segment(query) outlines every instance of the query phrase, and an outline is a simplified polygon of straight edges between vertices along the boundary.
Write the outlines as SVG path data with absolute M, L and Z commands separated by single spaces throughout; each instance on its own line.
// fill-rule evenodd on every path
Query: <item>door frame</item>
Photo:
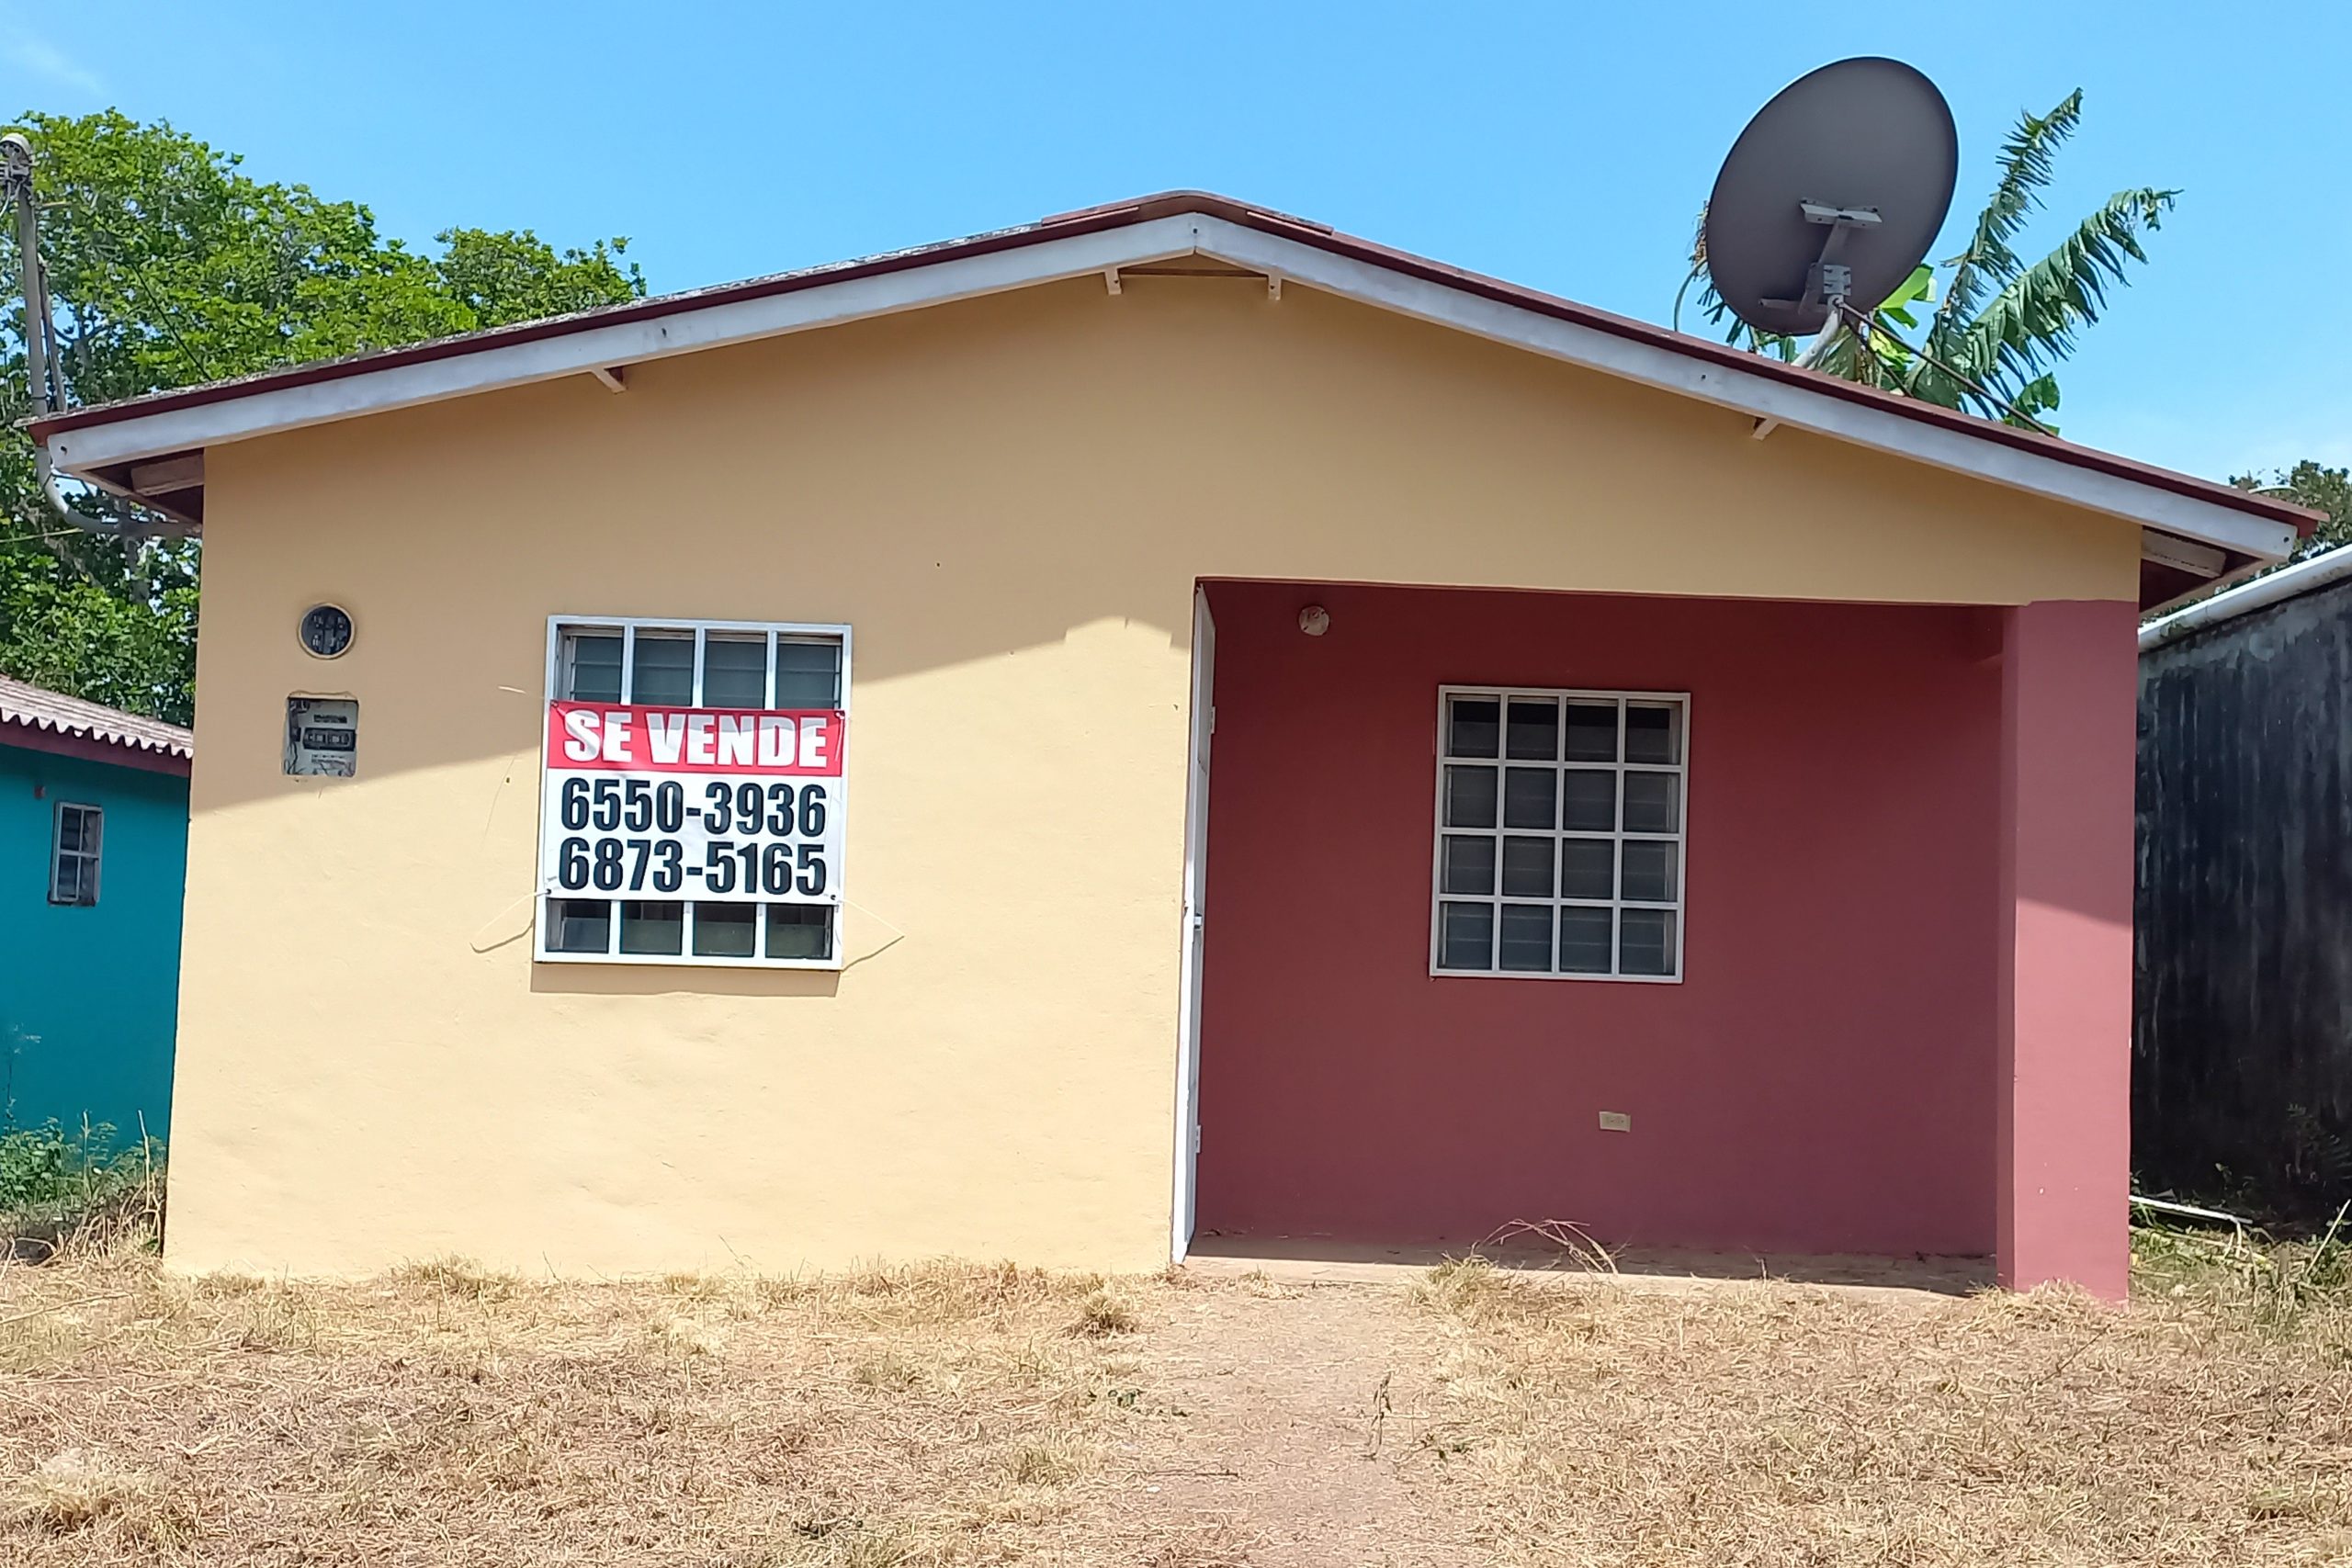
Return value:
M 1215 629 L 1204 587 L 1197 582 L 1194 589 L 1182 910 L 1179 1026 L 1170 1260 L 1180 1262 L 1186 1257 L 1193 1235 L 1199 1143 L 1198 1094 L 1211 743 L 1215 727 L 1214 684 Z

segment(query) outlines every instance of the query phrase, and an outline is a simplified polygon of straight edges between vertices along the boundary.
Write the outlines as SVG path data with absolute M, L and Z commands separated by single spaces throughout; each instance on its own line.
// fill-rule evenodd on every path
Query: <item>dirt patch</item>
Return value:
M 1348 1286 L 1278 1284 L 1261 1275 L 1170 1292 L 1137 1361 L 1159 1419 L 1115 1455 L 1128 1482 L 1121 1504 L 1160 1532 L 1210 1544 L 1211 1554 L 1264 1565 L 1445 1564 L 1476 1561 L 1479 1553 L 1445 1481 L 1419 1440 L 1444 1391 L 1432 1376 L 1442 1337 L 1437 1325 L 1408 1309 L 1399 1292 Z
M 1609 1564 L 2322 1563 L 2352 1561 L 2352 1316 L 2332 1287 L 2256 1313 L 2205 1282 L 2161 1280 L 2124 1312 L 2066 1296 L 1952 1298 L 1740 1282 L 1669 1294 L 1453 1265 L 1399 1284 L 1294 1284 L 1247 1274 L 1114 1280 L 944 1264 L 824 1280 L 694 1276 L 607 1286 L 535 1283 L 445 1262 L 349 1285 L 161 1277 L 143 1262 L 0 1269 L 0 1562 L 67 1564 L 693 1564 L 699 1568 L 1017 1563 L 1204 1568 L 1547 1562 Z

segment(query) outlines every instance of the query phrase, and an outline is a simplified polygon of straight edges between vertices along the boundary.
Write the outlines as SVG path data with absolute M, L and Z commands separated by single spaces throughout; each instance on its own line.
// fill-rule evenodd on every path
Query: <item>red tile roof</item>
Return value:
M 110 748 L 132 754 L 119 759 L 137 766 L 147 760 L 192 760 L 194 736 L 190 729 L 52 692 L 6 677 L 0 677 L 0 744 L 22 745 L 38 750 L 58 750 L 45 741 L 54 737 L 86 743 L 71 749 L 79 755 L 93 756 L 93 748 Z

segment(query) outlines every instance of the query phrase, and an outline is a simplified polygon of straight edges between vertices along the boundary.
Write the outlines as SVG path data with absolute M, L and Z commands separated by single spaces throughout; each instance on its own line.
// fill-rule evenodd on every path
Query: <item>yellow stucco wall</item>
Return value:
M 447 1251 L 565 1274 L 743 1264 L 772 1270 L 940 1252 L 1125 1269 L 1165 1260 L 1170 1202 L 1190 610 L 1194 578 L 1220 575 L 1903 601 L 2131 598 L 2136 588 L 2134 528 L 1791 432 L 1751 441 L 1748 420 L 1294 288 L 1276 303 L 1244 282 L 1136 278 L 1115 299 L 1091 280 L 633 368 L 619 397 L 583 378 L 213 450 L 169 1246 L 175 1265 L 349 1271 Z M 554 613 L 851 622 L 856 633 L 844 973 L 534 965 L 530 932 L 546 617 Z M 361 699 L 359 777 L 322 782 L 280 775 L 284 696 L 345 691 Z M 322 599 L 354 611 L 356 646 L 333 665 L 297 649 L 296 617 Z

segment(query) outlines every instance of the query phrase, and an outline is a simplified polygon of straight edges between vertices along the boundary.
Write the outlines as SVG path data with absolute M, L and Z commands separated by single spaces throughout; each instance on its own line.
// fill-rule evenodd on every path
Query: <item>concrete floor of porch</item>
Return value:
M 1600 1249 L 1533 1233 L 1479 1242 L 1362 1243 L 1329 1236 L 1204 1234 L 1194 1239 L 1183 1266 L 1217 1278 L 1258 1273 L 1288 1283 L 1391 1283 L 1444 1262 L 1474 1255 L 1517 1273 L 1588 1280 L 1605 1278 L 1631 1289 L 1657 1292 L 1698 1289 L 1730 1281 L 1766 1280 L 1817 1285 L 1871 1294 L 1961 1296 L 1995 1286 L 1995 1260 L 1990 1258 L 1924 1255 L 1893 1258 L 1851 1254 L 1764 1253 L 1632 1247 Z

